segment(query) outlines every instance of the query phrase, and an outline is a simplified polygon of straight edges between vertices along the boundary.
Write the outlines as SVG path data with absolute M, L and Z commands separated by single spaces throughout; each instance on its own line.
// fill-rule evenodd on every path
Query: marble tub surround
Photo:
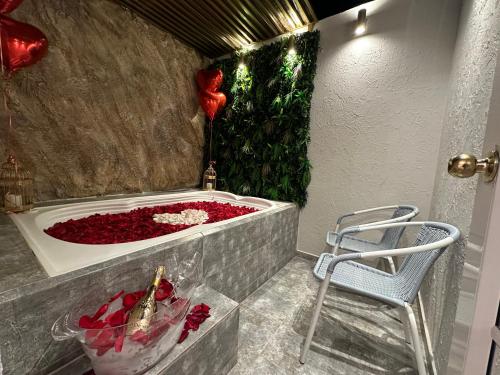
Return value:
M 261 215 L 286 204 L 248 196 L 239 196 L 228 192 L 214 191 L 191 190 L 184 192 L 171 192 L 131 197 L 125 196 L 109 200 L 96 199 L 85 202 L 38 207 L 28 212 L 17 214 L 11 216 L 33 251 L 49 276 L 56 276 L 117 257 L 146 249 L 184 236 L 198 233 L 203 234 L 210 229 L 226 228 L 233 222 Z M 220 221 L 204 223 L 168 233 L 169 227 L 155 222 L 150 208 L 169 206 L 175 208 L 174 204 L 191 206 L 197 202 L 206 202 L 208 207 L 214 203 L 219 206 L 206 209 Z M 65 240 L 65 229 L 58 227 L 55 233 L 45 230 L 56 228 L 60 222 L 89 218 L 93 222 L 85 224 L 94 229 L 85 232 L 87 236 L 95 237 L 101 235 L 102 244 L 80 242 L 78 236 L 74 237 L 74 228 L 70 228 L 69 239 Z M 100 234 L 99 229 L 93 226 L 106 226 L 105 217 L 91 218 L 96 214 L 104 215 L 109 214 L 126 216 L 119 219 L 129 227 L 146 226 L 142 233 L 134 233 L 132 241 L 120 242 L 125 238 L 129 238 L 130 232 L 123 233 L 121 225 L 116 224 L 116 216 L 111 220 L 115 222 L 110 230 Z M 230 214 L 238 206 L 247 207 L 251 210 L 245 210 L 235 217 L 223 219 L 228 216 L 218 210 L 227 210 Z M 160 228 L 164 234 L 153 236 Z M 119 243 L 113 243 L 115 236 L 119 236 Z M 228 204 L 232 207 L 223 208 L 222 204 Z M 139 217 L 129 219 L 130 215 Z M 74 222 L 71 226 L 78 225 Z
M 226 375 L 237 361 L 238 333 L 239 304 L 208 287 L 201 285 L 195 292 L 192 299 L 192 306 L 201 303 L 205 303 L 211 306 L 210 317 L 201 325 L 197 331 L 193 331 L 184 342 L 175 346 L 168 356 L 163 359 L 146 373 L 150 375 L 191 375 L 195 374 L 214 375 Z M 90 362 L 86 356 L 82 356 L 55 371 L 50 375 L 81 375 L 91 368 Z
M 191 236 L 149 249 L 145 252 L 140 252 L 56 277 L 49 277 L 0 293 L 0 307 L 3 317 L 0 321 L 0 347 L 3 375 L 36 373 L 45 374 L 69 362 L 83 353 L 78 341 L 57 342 L 52 339 L 50 331 L 55 320 L 79 300 L 82 292 L 91 288 L 101 286 L 117 292 L 125 282 L 136 279 L 138 273 L 149 275 L 155 266 L 163 263 L 175 253 L 179 261 L 191 257 L 197 252 L 203 253 L 201 236 Z
M 13 289 L 21 285 L 29 284 L 47 278 L 47 275 L 39 263 L 16 226 L 7 215 L 0 213 L 0 302 L 2 293 L 8 290 Z
M 301 365 L 298 360 L 300 349 L 306 335 L 316 294 L 319 284 L 312 274 L 314 262 L 300 257 L 296 257 L 240 304 L 240 329 L 238 362 L 229 375 L 320 375 L 343 374 L 349 375 L 416 374 L 410 349 L 404 344 L 404 332 L 395 309 L 367 298 L 330 288 L 326 300 L 306 365 Z
M 245 218 L 241 220 L 227 225 L 224 230 L 216 228 L 203 233 L 204 263 L 204 282 L 208 285 L 236 301 L 241 302 L 293 258 L 296 251 L 298 219 L 298 208 L 293 204 L 285 204 L 279 208 L 254 218 Z
M 51 278 L 45 273 L 8 216 L 0 215 L 0 226 L 11 229 L 0 230 L 0 265 L 3 259 L 9 259 L 11 270 L 7 275 L 0 274 L 0 309 L 3 317 L 0 321 L 0 355 L 4 375 L 33 373 L 46 374 L 80 356 L 82 352 L 77 342 L 54 342 L 50 335 L 50 329 L 54 321 L 79 299 L 81 291 L 97 285 L 105 285 L 109 288 L 116 287 L 119 291 L 120 277 L 133 278 L 138 269 L 146 273 L 175 253 L 179 261 L 191 257 L 197 252 L 203 255 L 203 282 L 213 289 L 239 302 L 253 292 L 291 259 L 295 253 L 298 218 L 298 210 L 295 205 L 284 203 L 278 207 L 238 221 L 224 224 L 209 231 L 186 236 L 133 253 Z M 14 251 L 9 244 L 15 244 Z

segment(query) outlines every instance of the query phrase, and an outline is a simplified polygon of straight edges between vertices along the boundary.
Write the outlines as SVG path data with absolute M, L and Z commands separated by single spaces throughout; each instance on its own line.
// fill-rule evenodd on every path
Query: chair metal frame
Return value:
M 363 214 L 370 213 L 387 210 L 396 210 L 400 208 L 408 208 L 413 210 L 413 211 L 403 216 L 375 222 L 364 224 L 362 225 L 378 225 L 411 220 L 414 217 L 419 213 L 419 209 L 415 206 L 411 205 L 391 205 L 389 206 L 383 206 L 361 210 L 356 211 L 349 213 L 343 215 L 338 218 L 335 226 L 334 233 L 338 233 L 341 224 L 344 219 L 348 217 L 355 216 Z
M 413 205 L 392 205 L 388 206 L 384 206 L 360 210 L 345 214 L 338 218 L 336 224 L 334 231 L 328 231 L 326 240 L 327 244 L 333 248 L 332 253 L 336 255 L 339 248 L 347 251 L 356 252 L 365 252 L 369 250 L 364 250 L 362 244 L 370 244 L 373 249 L 381 250 L 384 244 L 353 238 L 359 242 L 360 246 L 342 246 L 335 248 L 335 243 L 331 243 L 330 238 L 333 235 L 339 236 L 337 235 L 343 220 L 349 217 L 386 210 L 394 210 L 395 213 L 399 209 L 410 209 L 410 212 L 402 216 L 379 221 L 357 225 L 362 227 L 370 225 L 379 225 L 393 223 L 410 221 L 419 214 L 419 208 Z M 395 263 L 392 257 L 385 257 L 383 258 L 387 263 L 393 274 L 396 273 L 396 268 Z M 393 245 L 396 247 L 397 243 Z
M 308 353 L 320 314 L 322 306 L 336 266 L 342 262 L 365 259 L 371 259 L 401 255 L 405 255 L 427 252 L 439 249 L 445 250 L 448 246 L 458 240 L 460 233 L 457 228 L 449 224 L 428 221 L 424 222 L 410 222 L 378 224 L 380 225 L 366 224 L 346 228 L 339 233 L 334 250 L 338 250 L 340 244 L 344 236 L 349 233 L 356 233 L 398 227 L 421 226 L 428 226 L 437 228 L 445 231 L 449 234 L 443 239 L 431 243 L 403 248 L 390 249 L 367 252 L 358 252 L 339 255 L 335 255 L 329 264 L 324 278 L 319 289 L 314 310 L 312 316 L 310 326 L 303 346 L 300 355 L 300 363 L 304 364 Z M 416 320 L 412 307 L 414 301 L 398 301 L 398 303 L 389 303 L 386 299 L 382 299 L 376 295 L 371 295 L 355 288 L 346 288 L 346 290 L 357 293 L 403 308 L 409 323 L 409 331 L 405 324 L 405 333 L 411 340 L 415 354 L 417 365 L 419 375 L 426 375 L 425 356 L 419 334 Z M 418 291 L 424 278 L 421 280 L 413 280 L 413 287 Z

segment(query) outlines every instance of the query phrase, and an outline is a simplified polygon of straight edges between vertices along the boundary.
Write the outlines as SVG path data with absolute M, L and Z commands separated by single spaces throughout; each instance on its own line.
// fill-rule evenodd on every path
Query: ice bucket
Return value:
M 127 324 L 110 327 L 91 329 L 80 328 L 79 323 L 80 318 L 85 315 L 91 316 L 119 290 L 123 290 L 127 293 L 146 288 L 152 275 L 140 270 L 136 270 L 127 274 L 135 276 L 122 278 L 118 286 L 105 288 L 100 286 L 93 288 L 86 294 L 66 313 L 59 318 L 54 324 L 51 332 L 54 339 L 58 341 L 76 338 L 82 345 L 84 351 L 91 361 L 94 372 L 98 375 L 128 375 L 144 373 L 170 352 L 177 342 L 183 327 L 184 319 L 190 307 L 192 295 L 200 277 L 199 265 L 201 256 L 197 254 L 191 260 L 181 263 L 178 268 L 178 272 L 170 273 L 168 277 L 173 285 L 175 298 L 157 302 L 157 311 L 154 315 L 146 331 L 142 330 L 131 334 L 127 332 Z M 109 303 L 108 315 L 122 307 L 122 298 Z M 172 271 L 174 262 L 170 261 L 167 269 Z M 108 284 L 117 284 L 112 282 Z

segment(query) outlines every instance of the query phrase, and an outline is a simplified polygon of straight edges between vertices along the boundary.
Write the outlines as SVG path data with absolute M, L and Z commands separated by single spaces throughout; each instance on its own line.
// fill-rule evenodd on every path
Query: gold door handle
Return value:
M 455 177 L 466 178 L 471 177 L 477 173 L 482 173 L 485 182 L 489 182 L 493 181 L 497 174 L 499 165 L 499 154 L 496 150 L 488 153 L 487 157 L 482 159 L 477 159 L 474 155 L 468 154 L 459 154 L 449 159 L 448 166 L 448 173 Z

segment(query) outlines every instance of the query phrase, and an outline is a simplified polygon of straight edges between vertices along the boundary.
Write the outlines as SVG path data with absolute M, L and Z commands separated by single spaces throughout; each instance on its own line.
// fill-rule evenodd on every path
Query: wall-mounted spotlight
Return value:
M 357 36 L 361 35 L 365 33 L 367 29 L 367 18 L 366 9 L 362 9 L 358 11 L 358 16 L 356 24 L 356 28 L 354 34 Z
M 239 61 L 238 68 L 241 70 L 245 68 L 246 67 L 245 54 L 244 52 L 241 52 Z
M 294 55 L 296 54 L 295 43 L 295 36 L 292 34 L 291 34 L 288 41 L 288 55 Z

